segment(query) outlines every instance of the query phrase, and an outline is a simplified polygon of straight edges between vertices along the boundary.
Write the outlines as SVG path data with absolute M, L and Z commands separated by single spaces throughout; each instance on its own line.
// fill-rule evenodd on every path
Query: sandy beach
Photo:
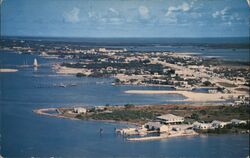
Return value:
M 9 69 L 5 68 L 7 69 L 0 69 L 0 73 L 4 73 L 13 72 L 17 72 L 19 70 L 15 69 Z
M 127 90 L 129 91 L 124 91 L 125 93 L 132 94 L 178 94 L 182 95 L 186 97 L 187 98 L 182 101 L 200 102 L 218 101 L 225 101 L 225 100 L 230 98 L 231 97 L 236 97 L 241 94 L 237 93 L 238 94 L 234 93 L 230 94 L 220 93 L 202 93 L 187 91 L 175 91 L 157 90 Z M 248 95 L 250 94 L 245 94 L 245 93 L 243 94 Z M 176 101 L 180 101 L 182 100 L 178 100 Z
M 74 75 L 78 73 L 82 73 L 86 75 L 90 75 L 92 73 L 86 69 L 82 68 L 70 68 L 62 66 L 58 65 L 60 64 L 55 64 L 54 66 L 53 64 L 53 69 L 57 72 L 55 73 L 69 75 Z

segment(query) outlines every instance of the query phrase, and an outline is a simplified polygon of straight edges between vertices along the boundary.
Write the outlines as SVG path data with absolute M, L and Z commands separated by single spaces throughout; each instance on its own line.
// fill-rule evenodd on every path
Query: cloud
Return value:
M 3 2 L 3 0 L 0 0 L 0 6 Z
M 147 19 L 149 18 L 149 12 L 148 8 L 144 6 L 140 6 L 138 9 L 139 13 L 142 18 Z
M 69 12 L 65 12 L 63 16 L 66 22 L 72 23 L 76 23 L 80 21 L 79 17 L 80 9 L 75 7 L 70 11 Z
M 101 18 L 100 17 L 98 13 L 94 11 L 91 11 L 87 13 L 89 18 L 89 19 L 94 20 L 99 19 L 97 18 Z
M 116 15 L 119 15 L 119 12 L 113 8 L 109 8 L 108 11 Z
M 123 18 L 117 10 L 113 8 L 108 8 L 105 12 L 91 11 L 87 13 L 88 17 L 90 21 L 95 23 L 98 24 L 96 23 L 109 24 L 116 24 L 114 25 L 122 24 L 124 19 Z
M 186 12 L 190 10 L 191 8 L 191 6 L 187 3 L 185 2 L 180 5 L 176 7 L 174 6 L 170 6 L 167 11 L 165 15 L 166 16 L 170 16 L 175 12 L 181 12 L 179 11 L 184 12 Z
M 189 10 L 190 8 L 190 6 L 186 3 L 184 3 L 180 6 L 180 10 L 185 12 Z
M 225 16 L 229 8 L 227 7 L 225 7 L 225 8 L 219 11 L 217 11 L 212 14 L 213 18 L 215 18 L 219 17 L 226 18 L 223 16 Z

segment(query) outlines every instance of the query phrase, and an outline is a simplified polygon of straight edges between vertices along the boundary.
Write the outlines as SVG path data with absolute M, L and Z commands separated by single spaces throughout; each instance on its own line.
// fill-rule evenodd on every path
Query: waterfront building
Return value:
M 165 114 L 167 115 L 158 116 L 156 119 L 160 122 L 164 124 L 176 124 L 184 122 L 184 117 L 177 116 L 172 114 Z
M 145 124 L 144 127 L 149 130 L 155 130 L 161 133 L 164 132 L 168 132 L 169 131 L 169 127 L 166 125 L 162 124 L 159 122 L 149 122 Z
M 84 114 L 88 111 L 87 110 L 86 108 L 79 107 L 77 107 L 73 109 L 74 113 L 80 114 Z
M 231 123 L 235 125 L 243 124 L 247 124 L 247 121 L 235 119 L 233 119 L 232 118 Z
M 196 121 L 196 122 L 193 123 L 193 129 L 199 129 L 203 130 L 210 129 L 214 129 L 214 126 L 213 128 L 211 123 L 201 123 Z
M 223 128 L 228 124 L 230 124 L 230 122 L 224 122 L 215 120 L 211 122 L 212 127 L 217 128 Z

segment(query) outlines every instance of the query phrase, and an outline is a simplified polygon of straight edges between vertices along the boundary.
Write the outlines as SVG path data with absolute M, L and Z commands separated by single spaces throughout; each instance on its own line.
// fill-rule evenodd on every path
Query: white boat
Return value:
M 59 86 L 60 87 L 65 88 L 68 87 L 64 84 L 62 82 Z
M 38 67 L 38 63 L 36 58 L 35 57 L 33 64 L 34 67 Z

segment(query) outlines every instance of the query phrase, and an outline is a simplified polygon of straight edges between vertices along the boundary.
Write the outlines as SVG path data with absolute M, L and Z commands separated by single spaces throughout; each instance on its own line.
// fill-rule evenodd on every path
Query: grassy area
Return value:
M 210 122 L 214 120 L 227 121 L 234 119 L 249 120 L 250 107 L 248 106 L 235 107 L 227 106 L 203 106 L 181 105 L 156 105 L 154 106 L 132 106 L 128 108 L 124 107 L 117 107 L 111 106 L 106 108 L 113 112 L 111 113 L 95 112 L 87 114 L 78 115 L 77 118 L 84 119 L 107 120 L 121 121 L 125 121 L 133 123 L 142 124 L 151 120 L 154 120 L 156 116 L 167 114 L 173 114 L 185 117 L 186 122 L 202 121 L 206 122 Z
M 89 118 L 97 120 L 108 120 L 121 121 L 125 121 L 134 123 L 143 124 L 148 121 L 154 119 L 155 116 L 153 112 L 146 111 L 142 110 L 138 110 L 124 109 L 115 110 L 111 113 L 95 113 L 88 115 L 78 115 L 77 118 L 84 119 L 89 119 Z

